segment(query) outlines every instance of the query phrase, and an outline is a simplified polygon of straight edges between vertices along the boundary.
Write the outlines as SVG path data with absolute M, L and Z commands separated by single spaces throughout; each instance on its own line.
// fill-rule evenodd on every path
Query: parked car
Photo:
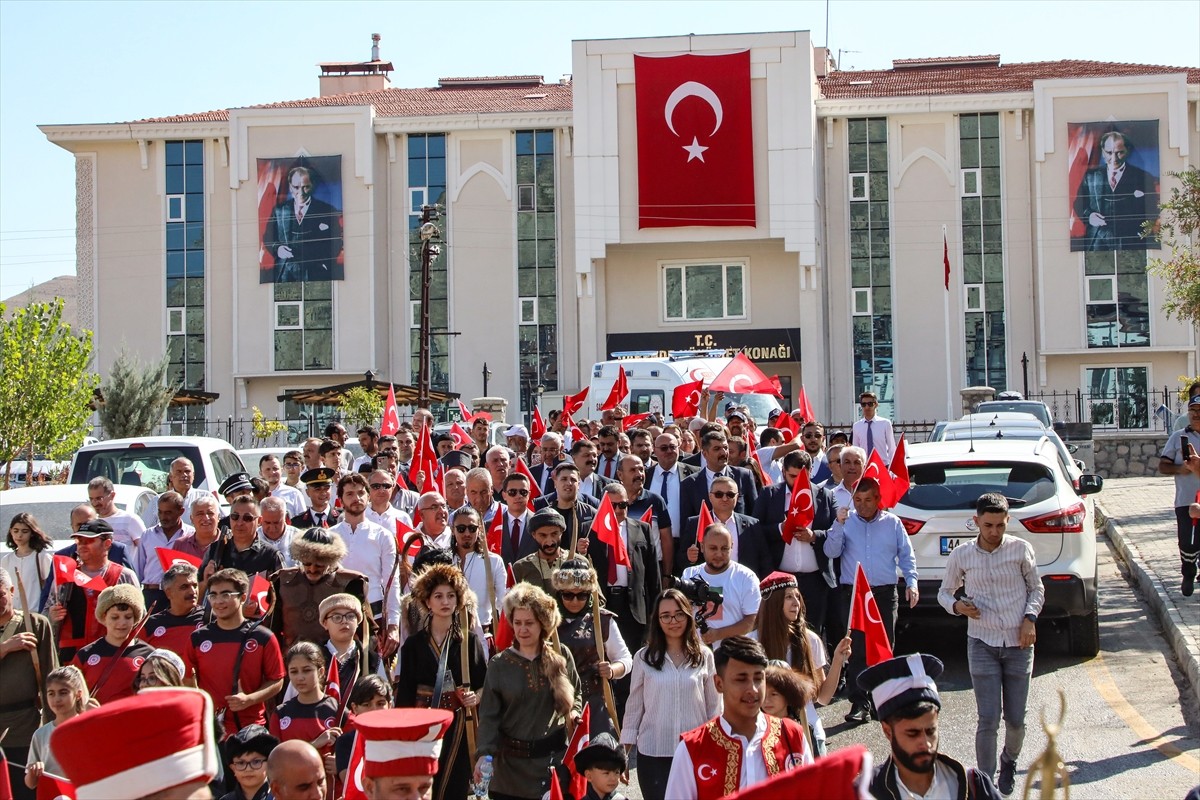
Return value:
M 1099 650 L 1097 556 L 1094 507 L 1087 496 L 1099 492 L 1104 484 L 1100 475 L 1082 474 L 1077 488 L 1067 473 L 1055 444 L 1045 435 L 1035 440 L 991 439 L 914 444 L 906 453 L 911 487 L 892 511 L 902 519 L 916 555 L 921 597 L 917 610 L 934 608 L 950 551 L 978 535 L 973 512 L 979 495 L 997 491 L 1009 499 L 1011 520 L 1008 532 L 1031 542 L 1047 596 L 1041 618 L 1066 620 L 1071 654 L 1093 657 Z
M 159 493 L 165 491 L 171 462 L 181 456 L 189 458 L 195 467 L 194 487 L 215 491 L 228 475 L 245 469 L 242 460 L 228 443 L 220 439 L 204 437 L 150 436 L 102 441 L 80 448 L 71 464 L 69 484 L 85 484 L 97 475 L 109 478 L 113 483 L 145 487 Z M 252 474 L 258 474 L 256 463 Z
M 43 530 L 55 540 L 55 550 L 70 545 L 70 512 L 77 506 L 88 503 L 88 493 L 86 485 L 64 484 L 15 488 L 0 493 L 0 531 L 6 532 L 13 516 L 19 512 L 27 512 L 33 515 Z M 145 487 L 125 485 L 114 485 L 116 495 L 114 503 L 118 509 L 128 511 L 142 518 L 144 511 L 157 501 L 157 493 Z M 0 550 L 8 549 L 3 543 L 4 537 L 0 535 Z
M 970 440 L 979 439 L 1014 439 L 1037 440 L 1044 436 L 1053 443 L 1073 484 L 1077 489 L 1079 479 L 1086 469 L 1084 462 L 1073 457 L 1079 445 L 1065 443 L 1054 429 L 1047 429 L 1037 417 L 1023 412 L 988 412 L 964 415 L 960 420 L 937 424 L 928 441 Z
M 977 413 L 998 412 L 1018 412 L 1031 414 L 1040 420 L 1045 427 L 1053 428 L 1053 418 L 1049 408 L 1044 402 L 1020 399 L 998 399 L 990 401 L 981 402 L 976 409 Z

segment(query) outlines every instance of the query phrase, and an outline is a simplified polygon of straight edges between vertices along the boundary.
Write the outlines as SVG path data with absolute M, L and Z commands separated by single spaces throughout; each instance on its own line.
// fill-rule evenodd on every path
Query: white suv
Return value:
M 1065 469 L 1054 442 L 1044 437 L 1037 440 L 991 439 L 914 444 L 906 454 L 912 486 L 892 511 L 902 519 L 915 552 L 921 595 L 918 609 L 934 607 L 949 553 L 954 547 L 972 540 L 978 533 L 973 519 L 976 500 L 984 493 L 997 492 L 1009 499 L 1011 520 L 1008 532 L 1032 543 L 1046 595 L 1042 619 L 1067 618 L 1071 654 L 1092 657 L 1099 651 L 1096 536 L 1093 504 L 1085 496 L 1102 490 L 1102 477 L 1082 474 L 1076 487 Z
M 71 464 L 69 484 L 85 483 L 98 476 L 108 477 L 113 483 L 146 487 L 159 494 L 167 489 L 166 480 L 172 461 L 182 456 L 192 461 L 195 470 L 194 487 L 215 492 L 229 474 L 246 470 L 242 462 L 231 446 L 222 439 L 203 437 L 148 436 L 136 438 L 106 440 L 86 445 L 77 452 Z M 256 463 L 252 474 L 258 474 Z

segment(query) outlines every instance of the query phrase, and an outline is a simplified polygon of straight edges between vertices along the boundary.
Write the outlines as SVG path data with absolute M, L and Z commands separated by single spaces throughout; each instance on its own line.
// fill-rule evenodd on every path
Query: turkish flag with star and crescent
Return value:
M 785 543 L 789 544 L 794 540 L 795 531 L 801 528 L 811 528 L 815 517 L 814 497 L 813 490 L 807 470 L 801 469 L 797 474 L 792 487 L 791 497 L 787 511 L 787 518 L 781 528 L 782 533 Z
M 773 393 L 773 388 L 767 376 L 743 353 L 739 352 L 721 371 L 713 380 L 708 387 L 710 392 L 743 393 Z
M 756 226 L 751 106 L 750 55 L 748 51 L 716 54 L 689 53 L 671 56 L 634 55 L 635 74 L 639 197 L 639 228 L 698 226 Z
M 400 422 L 396 398 L 393 384 L 389 384 L 388 394 L 386 399 L 380 427 L 380 434 L 384 436 L 393 436 L 400 430 Z
M 856 567 L 852 606 L 848 628 L 863 632 L 865 639 L 864 655 L 868 667 L 892 658 L 893 654 L 886 630 L 876 600 L 860 563 Z
M 689 417 L 697 414 L 703 388 L 703 379 L 679 385 L 673 390 L 672 407 L 672 417 Z

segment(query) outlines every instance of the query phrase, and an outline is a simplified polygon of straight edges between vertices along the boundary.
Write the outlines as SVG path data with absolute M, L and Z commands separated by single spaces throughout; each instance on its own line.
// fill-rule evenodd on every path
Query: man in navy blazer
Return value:
M 736 511 L 743 514 L 753 509 L 758 494 L 754 479 L 750 471 L 744 468 L 729 466 L 729 448 L 727 436 L 719 431 L 711 431 L 703 436 L 701 443 L 702 467 L 697 473 L 681 482 L 680 495 L 680 517 L 685 519 L 698 515 L 701 504 L 707 502 L 712 478 L 719 474 L 733 477 L 738 487 Z
M 782 571 L 795 575 L 806 608 L 806 620 L 810 628 L 820 636 L 824 631 L 827 611 L 838 582 L 834 569 L 834 560 L 824 554 L 824 543 L 829 530 L 836 518 L 836 505 L 832 492 L 813 484 L 812 495 L 815 521 L 807 528 L 788 529 L 793 539 L 791 543 L 785 543 L 783 534 L 794 483 L 800 473 L 809 471 L 812 457 L 803 449 L 786 454 L 783 460 L 783 481 L 764 488 L 755 505 L 755 516 L 762 524 L 770 571 Z
M 761 580 L 774 571 L 773 563 L 770 559 L 765 538 L 770 535 L 756 518 L 735 511 L 738 490 L 735 481 L 731 477 L 719 476 L 713 479 L 710 495 L 713 522 L 724 524 L 732 534 L 734 551 L 730 559 L 752 570 Z M 703 532 L 698 530 L 699 515 L 687 519 L 681 530 L 674 565 L 675 574 L 680 576 L 686 567 L 699 563 L 703 560 L 699 545 Z
M 586 553 L 596 572 L 607 609 L 617 614 L 617 624 L 628 647 L 634 652 L 644 644 L 650 615 L 656 611 L 655 603 L 660 589 L 660 576 L 650 526 L 627 515 L 628 496 L 623 486 L 614 482 L 606 488 L 612 502 L 619 527 L 624 527 L 626 546 L 632 566 L 626 570 L 619 570 L 617 582 L 611 582 L 609 568 L 610 548 L 601 539 L 596 528 L 599 520 L 593 519 L 591 534 L 587 539 Z

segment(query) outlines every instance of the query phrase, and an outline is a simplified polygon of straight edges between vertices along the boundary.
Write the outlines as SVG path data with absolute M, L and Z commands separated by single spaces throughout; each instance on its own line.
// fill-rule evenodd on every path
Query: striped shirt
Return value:
M 1018 647 L 1020 626 L 1026 614 L 1039 615 L 1044 601 L 1044 587 L 1038 574 L 1032 545 L 1023 539 L 1005 534 L 996 550 L 989 552 L 979 547 L 977 540 L 956 547 L 950 554 L 938 596 L 939 603 L 949 612 L 954 614 L 955 592 L 963 586 L 981 613 L 978 619 L 968 619 L 968 635 L 994 647 Z
M 722 711 L 722 700 L 714 685 L 715 666 L 712 651 L 706 646 L 702 650 L 704 661 L 700 667 L 693 667 L 686 663 L 678 668 L 669 657 L 664 658 L 662 670 L 655 669 L 645 661 L 646 647 L 634 655 L 630 692 L 622 727 L 621 744 L 636 745 L 639 752 L 647 756 L 669 758 L 674 754 L 680 734 L 701 725 Z

